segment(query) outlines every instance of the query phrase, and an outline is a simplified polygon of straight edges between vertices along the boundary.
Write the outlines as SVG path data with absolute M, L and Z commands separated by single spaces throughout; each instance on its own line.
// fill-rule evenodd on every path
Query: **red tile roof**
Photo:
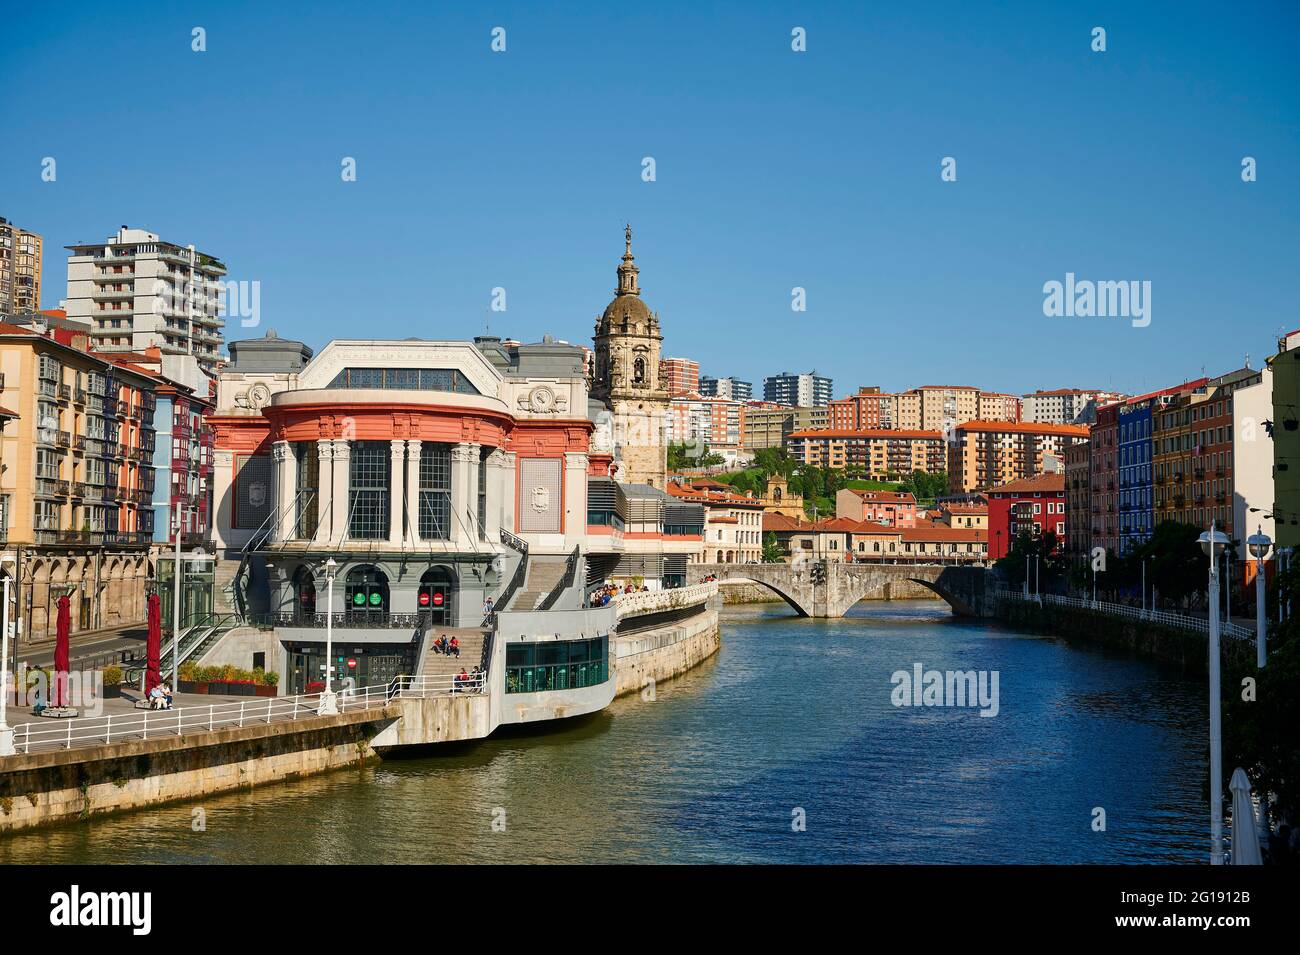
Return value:
M 1041 423 L 972 420 L 956 425 L 954 431 L 1001 432 L 1023 434 L 1070 436 L 1085 438 L 1089 435 L 1089 426 L 1064 425 Z
M 788 438 L 809 438 L 818 439 L 851 438 L 920 439 L 943 440 L 943 433 L 936 431 L 894 429 L 867 429 L 863 430 L 845 429 L 828 429 L 792 431 Z
M 1014 480 L 989 489 L 986 493 L 992 495 L 1022 494 L 1029 493 L 1064 493 L 1065 485 L 1065 475 L 1060 473 L 1044 473 L 1032 477 Z

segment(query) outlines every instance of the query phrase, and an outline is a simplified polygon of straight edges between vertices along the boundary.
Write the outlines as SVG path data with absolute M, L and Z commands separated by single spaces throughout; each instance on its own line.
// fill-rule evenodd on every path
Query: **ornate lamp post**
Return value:
M 1219 587 L 1218 559 L 1230 542 L 1212 523 L 1211 530 L 1200 535 L 1199 542 L 1203 551 L 1209 558 L 1208 610 L 1209 654 L 1209 695 L 1210 737 L 1211 865 L 1223 865 L 1222 837 L 1223 823 L 1222 788 L 1222 745 L 1220 699 L 1220 623 L 1218 615 Z
M 1266 647 L 1265 572 L 1265 560 L 1273 543 L 1268 536 L 1264 535 L 1260 525 L 1256 534 L 1249 537 L 1247 543 L 1251 555 L 1257 561 L 1256 586 L 1257 634 L 1257 668 L 1265 667 L 1267 654 Z
M 337 564 L 331 556 L 324 565 L 327 581 L 326 642 L 325 687 L 320 699 L 317 711 L 318 715 L 329 715 L 338 713 L 336 698 L 332 688 L 331 674 L 332 670 L 332 619 L 334 610 L 333 595 L 333 588 Z

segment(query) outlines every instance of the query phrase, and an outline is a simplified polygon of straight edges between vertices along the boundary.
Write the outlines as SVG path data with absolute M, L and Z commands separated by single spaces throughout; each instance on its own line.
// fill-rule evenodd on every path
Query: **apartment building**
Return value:
M 836 493 L 836 517 L 842 517 L 857 521 L 865 521 L 895 527 L 911 527 L 917 524 L 918 514 L 916 498 L 911 493 L 902 492 L 865 490 L 843 488 Z
M 857 394 L 829 402 L 829 426 L 836 429 L 853 430 L 888 429 L 895 426 L 895 395 L 882 392 L 878 386 L 859 387 Z
M 660 360 L 660 381 L 671 396 L 700 393 L 700 385 L 699 362 L 685 358 L 664 358 Z
M 1048 532 L 1055 534 L 1059 548 L 1068 548 L 1067 529 L 1068 525 L 1065 474 L 1037 474 L 998 485 L 987 492 L 990 541 L 990 558 L 996 560 L 1006 556 L 1019 534 L 1026 533 L 1036 538 Z
M 825 408 L 831 400 L 833 392 L 833 382 L 830 378 L 818 375 L 814 372 L 796 374 L 785 372 L 764 379 L 764 401 L 788 406 Z
M 842 431 L 833 429 L 795 430 L 787 438 L 787 447 L 793 457 L 805 464 L 821 467 L 844 468 L 855 465 L 861 468 L 865 477 L 882 480 L 892 475 L 903 475 L 918 471 L 936 473 L 944 469 L 944 437 L 939 432 L 892 429 Z
M 745 450 L 754 450 L 785 447 L 788 437 L 794 430 L 794 409 L 765 402 L 745 402 L 745 427 L 742 440 Z
M 1053 425 L 995 421 L 973 420 L 956 425 L 952 431 L 952 439 L 948 446 L 948 471 L 951 490 L 956 493 L 980 491 L 1011 481 L 1032 477 L 1063 464 L 1065 450 L 1071 443 L 1088 438 L 1087 426 Z
M 90 323 L 94 349 L 105 352 L 140 352 L 149 347 L 159 347 L 165 355 L 191 354 L 207 374 L 214 375 L 222 361 L 225 265 L 211 255 L 161 240 L 157 234 L 124 226 L 104 242 L 68 246 L 67 318 Z
M 714 396 L 734 399 L 740 401 L 748 401 L 752 399 L 753 391 L 753 383 L 732 377 L 719 378 L 709 376 L 705 376 L 700 379 L 700 393 L 706 396 Z
M 1235 522 L 1234 493 L 1234 395 L 1236 390 L 1259 383 L 1262 377 L 1260 371 L 1244 368 L 1209 380 L 1181 393 L 1153 415 L 1152 431 L 1154 468 L 1156 522 L 1171 520 L 1208 529 L 1212 522 L 1232 540 L 1242 536 Z
M 1268 359 L 1268 366 L 1272 373 L 1272 422 L 1274 488 L 1272 513 L 1276 522 L 1276 547 L 1300 547 L 1300 329 L 1278 339 L 1278 353 Z
M 743 442 L 745 419 L 745 407 L 743 402 L 717 397 L 705 397 L 693 391 L 671 397 L 666 421 L 669 441 L 675 444 L 704 445 L 711 449 L 740 448 Z
M 1095 412 L 1098 407 L 1124 400 L 1125 396 L 1121 394 L 1093 389 L 1068 389 L 1039 390 L 1023 396 L 1023 420 L 1035 423 L 1060 424 L 1086 424 L 1095 419 Z
M 1079 441 L 1067 448 L 1065 452 L 1065 468 L 1064 472 L 1065 490 L 1066 524 L 1070 531 L 1066 552 L 1078 559 L 1091 553 L 1093 517 L 1092 513 L 1090 464 L 1091 456 L 1091 441 Z
M 145 586 L 150 577 L 148 551 L 153 532 L 155 386 L 159 383 L 142 369 L 106 356 L 91 354 L 22 326 L 0 324 L 0 407 L 14 409 L 19 416 L 4 429 L 0 489 L 7 529 L 6 551 L 17 558 L 18 612 L 27 640 L 53 635 L 56 600 L 65 593 L 72 599 L 74 632 L 143 621 Z
M 43 239 L 41 235 L 22 229 L 0 216 L 0 314 L 12 315 L 39 311 L 41 302 L 42 264 Z
M 689 484 L 669 482 L 666 493 L 678 501 L 699 504 L 704 507 L 703 548 L 700 558 L 705 563 L 756 563 L 762 561 L 764 519 L 764 502 L 756 497 L 739 495 L 712 482 L 700 482 Z

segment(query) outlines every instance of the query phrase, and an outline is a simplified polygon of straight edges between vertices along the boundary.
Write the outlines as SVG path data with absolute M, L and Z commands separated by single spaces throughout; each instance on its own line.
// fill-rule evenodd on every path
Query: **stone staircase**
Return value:
M 537 606 L 563 578 L 566 566 L 566 558 L 562 556 L 538 556 L 530 556 L 527 577 L 522 588 L 514 597 L 506 609 L 514 611 L 533 611 Z
M 436 627 L 428 629 L 425 639 L 426 643 L 419 675 L 433 677 L 439 681 L 449 681 L 463 669 L 470 671 L 481 664 L 485 634 L 483 630 L 475 628 Z M 458 640 L 461 649 L 460 656 L 447 656 L 434 651 L 433 644 L 441 635 L 450 640 L 454 635 Z
M 233 595 L 233 589 L 234 579 L 239 570 L 241 561 L 237 559 L 229 559 L 223 558 L 217 560 L 214 570 L 213 601 L 213 611 L 217 614 L 233 613 L 235 609 Z

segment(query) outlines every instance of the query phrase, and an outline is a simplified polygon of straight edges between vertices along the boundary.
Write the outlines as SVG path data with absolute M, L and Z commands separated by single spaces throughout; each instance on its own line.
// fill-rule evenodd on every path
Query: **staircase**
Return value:
M 513 611 L 529 611 L 537 609 L 539 603 L 544 600 L 565 576 L 567 567 L 566 557 L 552 557 L 535 555 L 530 557 L 526 581 L 523 587 L 515 596 L 506 609 Z
M 215 613 L 222 614 L 235 612 L 237 607 L 234 591 L 235 581 L 240 572 L 242 565 L 240 560 L 222 558 L 217 560 L 214 570 L 214 584 L 213 609 Z
M 452 678 L 462 670 L 470 671 L 481 665 L 485 635 L 483 630 L 476 628 L 452 628 L 434 627 L 426 632 L 426 648 L 419 675 L 432 677 L 441 683 L 445 681 L 449 684 Z M 433 644 L 444 635 L 449 641 L 454 635 L 458 640 L 461 652 L 459 656 L 448 656 L 435 652 Z

